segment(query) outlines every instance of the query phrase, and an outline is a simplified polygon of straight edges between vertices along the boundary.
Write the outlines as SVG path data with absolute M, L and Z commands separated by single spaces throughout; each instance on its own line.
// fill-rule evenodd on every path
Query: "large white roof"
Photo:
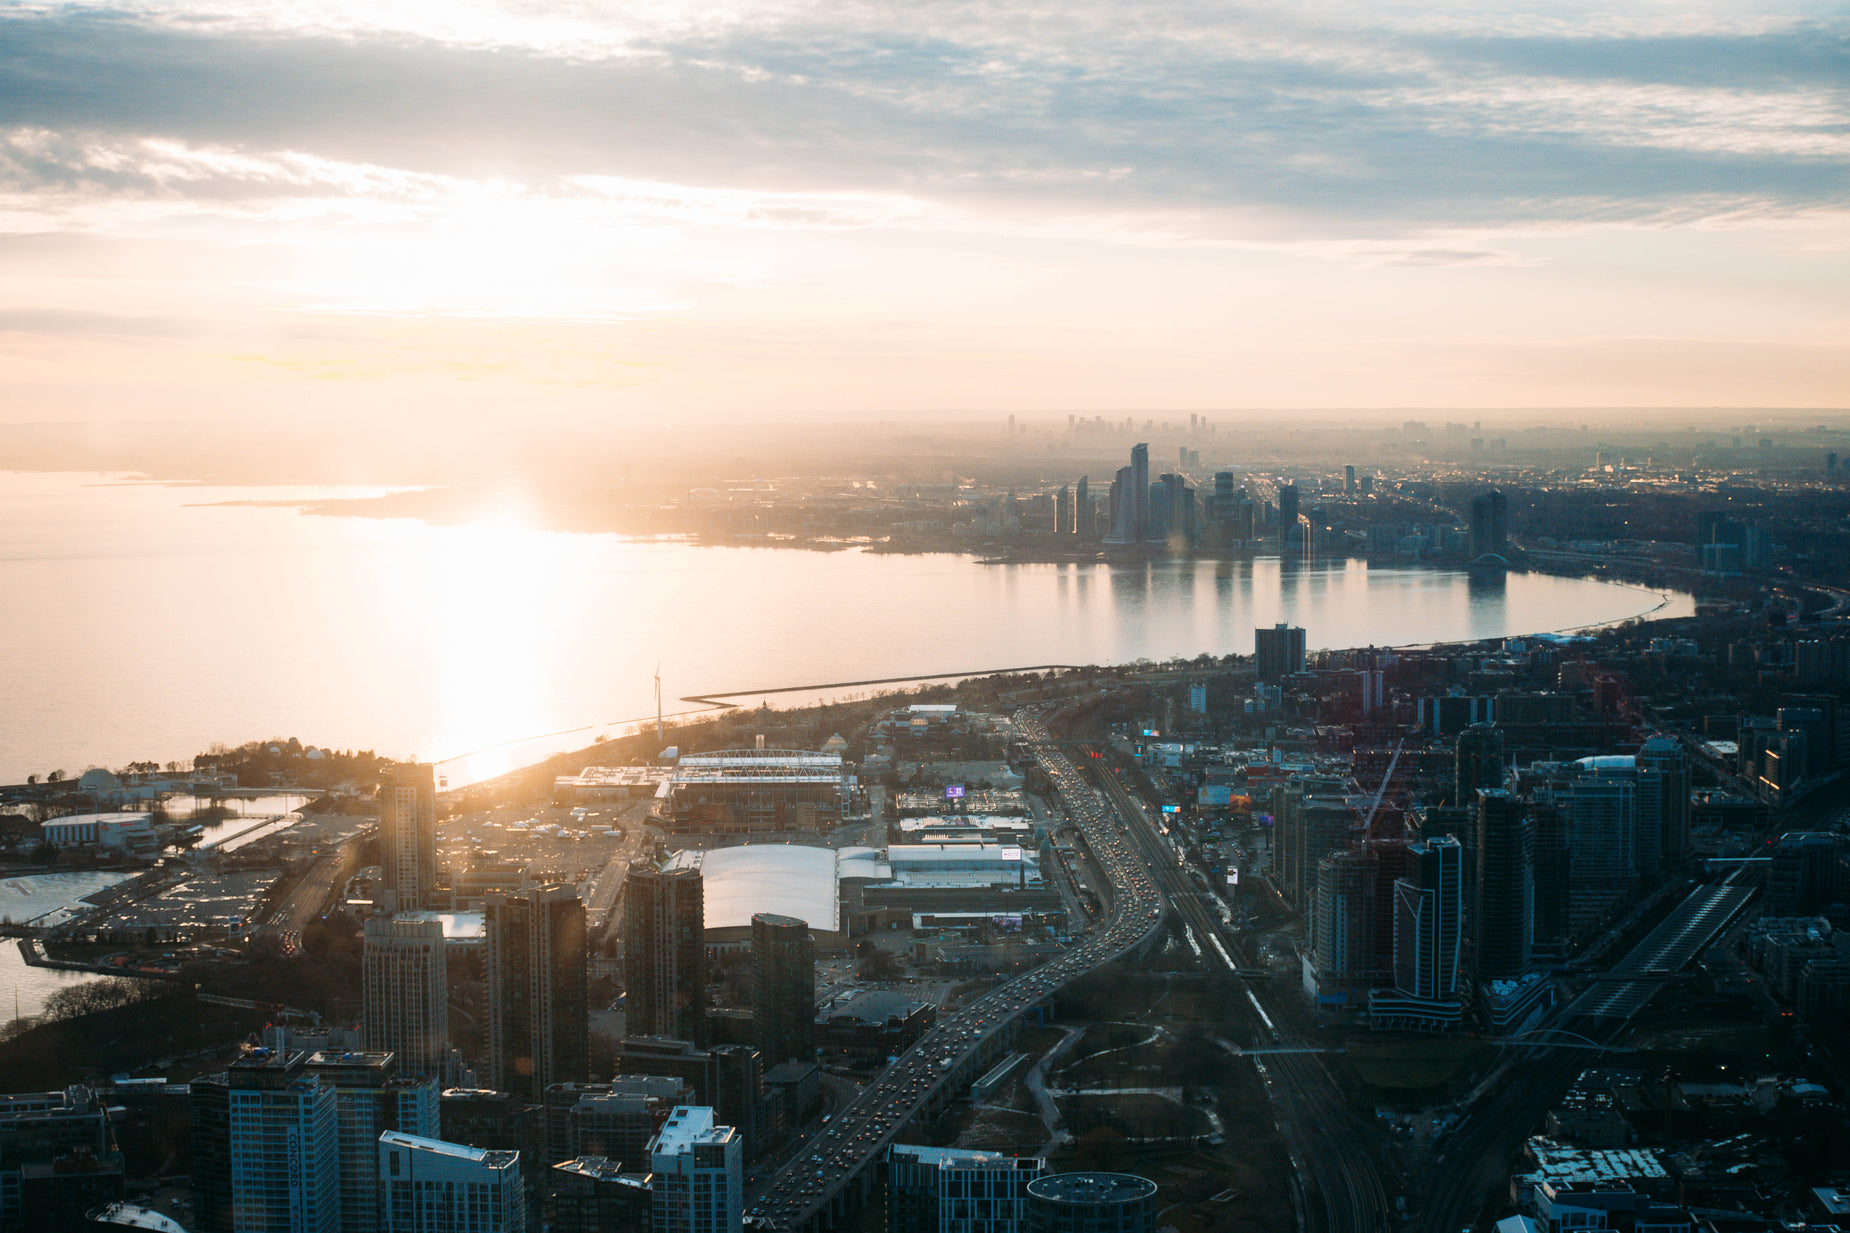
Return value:
M 794 844 L 756 844 L 705 851 L 688 850 L 678 853 L 669 864 L 670 868 L 700 868 L 703 877 L 706 929 L 749 928 L 754 913 L 767 912 L 801 919 L 814 930 L 835 933 L 838 929 L 837 853 L 834 849 Z

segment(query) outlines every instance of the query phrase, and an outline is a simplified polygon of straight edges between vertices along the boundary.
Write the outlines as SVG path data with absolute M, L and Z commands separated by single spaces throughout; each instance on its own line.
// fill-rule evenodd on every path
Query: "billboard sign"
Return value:
M 945 798 L 953 800 L 962 799 L 965 795 L 965 785 L 961 784 L 948 784 L 945 788 Z

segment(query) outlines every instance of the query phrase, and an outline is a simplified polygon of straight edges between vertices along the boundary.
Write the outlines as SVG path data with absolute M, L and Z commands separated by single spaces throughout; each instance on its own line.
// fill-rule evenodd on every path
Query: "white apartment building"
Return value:
M 650 1145 L 650 1166 L 653 1172 L 652 1233 L 742 1233 L 744 1174 L 742 1137 L 735 1128 L 716 1124 L 714 1110 L 704 1106 L 677 1106 Z

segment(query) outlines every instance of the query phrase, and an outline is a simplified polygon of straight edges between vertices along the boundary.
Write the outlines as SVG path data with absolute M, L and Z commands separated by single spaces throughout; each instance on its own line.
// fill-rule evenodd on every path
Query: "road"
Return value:
M 831 1226 L 838 1201 L 879 1161 L 895 1133 L 952 1084 L 960 1087 L 976 1076 L 987 1046 L 1026 1010 L 1050 997 L 1062 986 L 1153 942 L 1164 924 L 1161 899 L 1146 867 L 1127 842 L 1121 826 L 1098 801 L 1067 757 L 1049 742 L 1037 717 L 1023 712 L 1016 717 L 1018 737 L 1027 742 L 1110 879 L 1112 894 L 1108 918 L 1076 948 L 1003 984 L 944 1018 L 775 1173 L 748 1191 L 748 1224 L 758 1229 L 810 1231 Z
M 281 937 L 286 952 L 293 953 L 299 948 L 301 931 L 318 916 L 338 883 L 350 876 L 357 867 L 359 848 L 370 829 L 343 841 L 336 847 L 323 853 L 284 900 L 258 928 L 257 934 Z
M 1252 1060 L 1278 1116 L 1278 1125 L 1297 1171 L 1303 1202 L 1301 1218 L 1316 1233 L 1371 1233 L 1389 1227 L 1393 1211 L 1379 1167 L 1361 1145 L 1367 1132 L 1343 1099 L 1321 1058 L 1312 1052 L 1270 1052 Z M 1130 820 L 1130 831 L 1167 899 L 1204 948 L 1204 960 L 1222 963 L 1254 1013 L 1254 1026 L 1279 1050 L 1308 1049 L 1309 1043 L 1265 1009 L 1259 992 L 1239 973 L 1251 966 L 1237 961 L 1239 942 L 1219 910 L 1211 909 L 1205 884 L 1198 884 L 1148 808 L 1132 797 L 1110 750 L 1096 746 L 1088 748 L 1089 759 L 1119 813 Z

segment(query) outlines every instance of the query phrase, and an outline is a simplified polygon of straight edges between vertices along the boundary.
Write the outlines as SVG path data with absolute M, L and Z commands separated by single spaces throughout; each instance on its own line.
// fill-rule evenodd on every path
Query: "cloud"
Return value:
M 169 339 L 190 337 L 198 333 L 197 324 L 172 317 L 166 317 L 44 308 L 0 309 L 0 335 L 37 335 Z
M 1211 234 L 1262 213 L 1342 234 L 1564 221 L 1589 201 L 1603 218 L 1649 218 L 1691 201 L 1808 211 L 1850 197 L 1850 62 L 1842 19 L 1609 30 L 1587 15 L 1570 36 L 1559 18 L 1532 16 L 1489 24 L 1463 10 L 1437 17 L 1357 6 L 1335 11 L 1357 23 L 1319 27 L 1279 12 L 1188 4 L 1086 5 L 1032 13 L 979 3 L 721 8 L 694 22 L 672 7 L 607 20 L 590 7 L 469 6 L 425 24 L 418 8 L 328 4 L 108 13 L 50 8 L 0 21 L 0 123 L 18 130 L 170 139 L 186 150 L 219 149 L 226 164 L 177 163 L 165 172 L 168 189 L 253 184 L 264 174 L 235 160 L 252 150 L 282 169 L 258 187 L 279 194 L 315 187 L 313 162 L 546 185 L 611 179 L 721 189 L 901 198 L 1066 217 L 1144 210 L 1193 210 Z M 62 163 L 14 159 L 7 173 L 57 191 Z M 83 176 L 104 188 L 113 169 L 90 161 Z

